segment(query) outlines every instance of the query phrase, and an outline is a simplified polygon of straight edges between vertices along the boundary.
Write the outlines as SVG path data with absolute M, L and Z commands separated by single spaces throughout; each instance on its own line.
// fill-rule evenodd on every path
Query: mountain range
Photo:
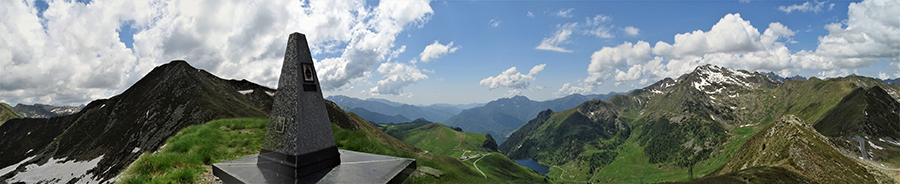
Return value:
M 847 141 L 853 136 L 859 136 L 879 147 L 869 156 L 879 156 L 887 160 L 898 158 L 898 152 L 882 151 L 900 149 L 900 144 L 890 144 L 897 139 L 895 124 L 886 123 L 900 116 L 896 110 L 900 85 L 888 84 L 876 79 L 858 76 L 831 79 L 787 80 L 783 83 L 760 74 L 709 65 L 704 65 L 676 79 L 668 78 L 625 95 L 617 95 L 607 100 L 590 100 L 574 108 L 561 111 L 545 110 L 513 133 L 507 141 L 500 145 L 500 150 L 513 159 L 533 158 L 544 164 L 559 167 L 575 181 L 600 182 L 637 182 L 682 181 L 703 176 L 723 176 L 700 181 L 721 181 L 752 176 L 740 173 L 767 173 L 776 172 L 788 176 L 800 176 L 822 183 L 844 182 L 857 183 L 885 182 L 891 179 L 871 169 L 858 169 L 871 167 L 864 161 L 852 161 L 860 153 L 859 144 Z M 823 170 L 855 176 L 836 179 L 816 173 Z M 788 125 L 802 127 L 803 134 L 792 133 L 794 129 L 782 129 Z M 847 164 L 856 164 L 849 170 L 836 169 Z M 757 162 L 740 154 L 766 159 Z M 786 134 L 778 139 L 768 138 L 774 134 Z M 764 156 L 768 148 L 773 148 L 772 156 Z M 843 134 L 833 132 L 838 129 L 845 130 Z M 742 148 L 757 144 L 761 147 Z M 819 131 L 831 136 L 822 136 Z M 839 117 L 845 119 L 832 122 Z M 832 143 L 838 146 L 825 146 Z
M 443 123 L 447 125 L 459 127 L 468 132 L 490 134 L 494 136 L 498 143 L 502 143 L 506 140 L 510 133 L 514 131 L 536 116 L 540 112 L 547 109 L 556 110 L 564 110 L 574 107 L 583 102 L 593 99 L 607 99 L 617 93 L 610 93 L 603 95 L 586 95 L 574 94 L 556 99 L 544 101 L 534 101 L 522 96 L 516 96 L 508 98 L 502 98 L 488 103 L 483 106 L 467 109 L 452 117 Z
M 448 105 L 414 106 L 378 99 L 363 100 L 342 96 L 328 97 L 336 101 L 327 103 L 337 142 L 341 148 L 418 159 L 422 166 L 410 183 L 548 182 L 579 183 L 615 182 L 620 183 L 657 182 L 757 183 L 780 182 L 818 183 L 894 183 L 899 173 L 891 173 L 900 163 L 900 84 L 862 76 L 832 78 L 784 79 L 759 73 L 704 64 L 675 79 L 667 78 L 627 94 L 575 95 L 539 102 L 521 96 L 499 99 L 483 105 L 462 110 L 461 106 Z M 111 98 L 92 101 L 73 114 L 42 118 L 21 117 L 10 105 L 0 103 L 0 120 L 7 119 L 0 127 L 0 182 L 51 183 L 110 182 L 135 161 L 160 151 L 171 137 L 190 125 L 199 125 L 218 119 L 240 117 L 267 118 L 276 90 L 244 80 L 225 80 L 189 65 L 184 61 L 174 61 L 157 67 L 124 92 Z M 549 173 L 542 178 L 509 160 L 534 159 L 550 168 Z M 403 124 L 371 124 L 359 116 L 367 114 L 394 122 L 412 122 Z M 433 123 L 428 117 L 439 119 L 445 117 L 443 124 Z
M 375 112 L 372 112 L 364 108 L 353 108 L 348 110 L 347 112 L 351 112 L 356 114 L 370 122 L 375 123 L 402 123 L 411 121 L 410 119 L 402 115 L 397 114 L 397 115 L 390 116 Z
M 768 72 L 766 73 L 761 73 L 762 75 L 766 77 L 780 82 L 783 83 L 789 80 L 805 81 L 808 78 L 797 75 L 794 75 L 796 76 L 786 78 L 778 75 L 773 72 Z
M 345 111 L 356 112 L 363 112 L 360 116 L 370 121 L 382 123 L 387 123 L 392 122 L 399 123 L 406 121 L 399 121 L 405 118 L 407 122 L 410 119 L 424 118 L 430 121 L 443 122 L 460 111 L 460 110 L 454 107 L 440 106 L 417 106 L 398 103 L 382 99 L 376 99 L 372 98 L 364 100 L 356 98 L 340 95 L 326 97 L 326 99 L 335 102 Z M 354 111 L 355 108 L 362 108 L 366 110 L 358 110 Z
M 26 105 L 24 104 L 18 104 L 12 108 L 13 111 L 22 117 L 27 118 L 45 118 L 59 116 L 74 114 L 82 109 L 85 105 L 73 106 L 57 106 L 41 104 Z
M 354 113 L 373 123 L 402 123 L 411 121 L 411 118 L 423 118 L 429 121 L 442 122 L 447 125 L 459 127 L 468 132 L 496 135 L 497 143 L 502 143 L 510 133 L 535 116 L 539 111 L 547 109 L 562 110 L 574 107 L 582 102 L 592 99 L 606 99 L 618 93 L 608 93 L 610 94 L 587 95 L 575 94 L 556 99 L 538 102 L 523 96 L 517 96 L 495 100 L 484 104 L 465 104 L 461 105 L 437 104 L 426 106 L 418 106 L 405 104 L 377 98 L 361 99 L 339 95 L 326 97 L 342 107 L 345 111 Z M 462 107 L 472 107 L 461 111 Z M 446 119 L 446 115 L 452 115 Z

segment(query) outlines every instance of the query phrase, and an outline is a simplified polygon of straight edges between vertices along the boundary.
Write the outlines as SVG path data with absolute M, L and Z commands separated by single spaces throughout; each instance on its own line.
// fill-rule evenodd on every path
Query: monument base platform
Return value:
M 388 156 L 344 150 L 339 149 L 341 164 L 332 168 L 327 168 L 299 178 L 295 178 L 285 175 L 281 175 L 271 170 L 260 168 L 256 165 L 259 159 L 258 155 L 254 155 L 250 157 L 213 164 L 213 174 L 221 179 L 225 183 L 399 183 L 405 180 L 416 168 L 415 160 L 413 159 Z

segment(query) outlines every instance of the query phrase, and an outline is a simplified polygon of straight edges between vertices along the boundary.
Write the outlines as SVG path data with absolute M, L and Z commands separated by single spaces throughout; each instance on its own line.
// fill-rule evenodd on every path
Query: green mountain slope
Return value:
M 852 159 L 843 155 L 835 149 L 827 138 L 816 132 L 814 128 L 797 117 L 792 115 L 787 115 L 774 123 L 770 124 L 763 130 L 749 139 L 724 167 L 716 172 L 723 173 L 733 173 L 757 166 L 780 167 L 809 179 L 818 183 L 883 183 L 893 180 L 886 176 L 874 175 L 866 167 L 862 166 Z
M 178 182 L 185 183 L 208 182 L 211 177 L 204 167 L 219 162 L 247 156 L 258 153 L 268 120 L 259 118 L 248 119 L 227 119 L 213 121 L 205 124 L 191 126 L 183 129 L 177 134 L 167 140 L 167 145 L 155 154 L 145 153 L 121 175 L 123 183 L 142 183 L 147 181 L 162 183 Z M 496 172 L 496 177 L 485 177 L 470 166 L 474 161 L 463 162 L 455 158 L 433 153 L 428 153 L 388 135 L 353 113 L 344 113 L 334 102 L 326 101 L 328 111 L 338 147 L 342 149 L 416 159 L 419 169 L 406 180 L 412 183 L 459 183 L 542 182 L 544 178 L 537 176 L 529 176 L 507 171 L 501 168 L 504 172 Z M 489 164 L 503 158 L 499 155 L 495 158 L 487 157 L 478 164 L 487 175 L 493 165 L 504 166 L 499 164 Z
M 679 182 L 661 182 L 664 183 L 680 183 L 703 184 L 737 184 L 756 183 L 779 184 L 811 184 L 816 183 L 808 178 L 781 167 L 776 167 L 760 166 L 758 167 L 753 167 L 741 170 L 741 171 L 703 178 L 695 180 Z
M 388 134 L 414 146 L 423 150 L 443 155 L 459 158 L 467 151 L 471 151 L 488 152 L 493 151 L 482 147 L 486 139 L 485 134 L 481 134 L 458 131 L 439 123 L 432 123 L 428 124 L 412 124 L 388 125 L 387 129 L 398 129 L 402 126 L 411 126 L 420 125 L 414 128 L 401 131 L 387 131 Z M 469 152 L 465 154 L 471 155 Z
M 782 84 L 765 77 L 760 74 L 706 65 L 676 79 L 666 79 L 627 95 L 615 96 L 609 100 L 583 104 L 576 108 L 560 112 L 543 112 L 511 135 L 509 140 L 499 148 L 513 159 L 536 158 L 540 163 L 551 166 L 550 178 L 564 182 L 643 182 L 682 181 L 711 175 L 736 176 L 741 175 L 728 172 L 713 172 L 723 167 L 750 138 L 785 115 L 794 114 L 804 122 L 815 122 L 826 117 L 837 106 L 841 100 L 856 88 L 880 86 L 889 95 L 896 95 L 897 88 L 874 79 L 856 76 L 823 80 L 812 78 L 806 81 L 789 80 Z M 790 177 L 794 175 L 781 172 L 776 168 L 758 168 L 748 173 L 780 173 Z M 609 130 L 629 130 L 617 135 Z M 607 127 L 622 127 L 613 129 Z
M 20 118 L 20 116 L 16 114 L 12 107 L 5 103 L 0 103 L 0 125 L 1 125 L 7 121 L 7 120 L 15 118 Z
M 817 131 L 831 139 L 840 148 L 864 158 L 868 158 L 872 160 L 890 160 L 894 162 L 900 158 L 900 141 L 900 104 L 891 97 L 879 85 L 868 89 L 858 88 L 843 98 L 837 106 L 829 111 L 827 115 L 813 125 Z M 859 142 L 853 138 L 855 137 L 863 140 L 869 144 L 862 146 L 866 150 L 864 156 L 860 151 Z
M 492 135 L 497 139 L 498 143 L 503 143 L 511 133 L 526 123 L 540 112 L 546 109 L 550 109 L 560 111 L 574 107 L 583 102 L 594 99 L 608 99 L 616 93 L 610 93 L 603 95 L 586 95 L 574 94 L 561 98 L 539 102 L 531 100 L 523 96 L 517 96 L 509 98 L 502 98 L 488 103 L 483 106 L 464 110 L 458 114 L 450 118 L 444 123 L 447 125 L 461 127 L 464 131 L 478 133 L 488 133 Z
M 537 173 L 523 166 L 517 164 L 501 153 L 495 152 L 496 144 L 491 135 L 463 132 L 439 123 L 419 124 L 421 123 L 392 124 L 379 124 L 388 134 L 414 146 L 421 149 L 427 153 L 447 156 L 458 159 L 471 169 L 479 171 L 479 175 L 486 178 L 500 182 L 529 183 L 536 183 L 546 182 L 544 177 Z M 485 143 L 493 143 L 493 149 Z
M 815 124 L 816 129 L 824 135 L 829 136 L 856 135 L 861 135 L 892 139 L 897 140 L 900 136 L 900 115 L 897 113 L 900 108 L 900 104 L 892 99 L 882 88 L 876 86 L 867 90 L 862 88 L 857 88 L 843 98 L 839 104 L 834 108 L 828 111 L 828 114 Z

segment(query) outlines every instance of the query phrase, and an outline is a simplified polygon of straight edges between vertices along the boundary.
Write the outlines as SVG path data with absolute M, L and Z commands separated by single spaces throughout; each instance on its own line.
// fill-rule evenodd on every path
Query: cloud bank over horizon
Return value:
M 403 102 L 408 99 L 420 104 L 483 102 L 503 96 L 528 95 L 533 99 L 549 99 L 575 93 L 594 94 L 633 89 L 667 77 L 677 77 L 705 64 L 755 71 L 771 71 L 784 76 L 800 74 L 822 77 L 835 77 L 861 73 L 882 79 L 900 77 L 900 0 L 866 0 L 859 2 L 808 1 L 804 2 L 733 2 L 749 8 L 702 18 L 715 21 L 675 28 L 692 22 L 678 22 L 670 17 L 652 17 L 618 12 L 601 2 L 564 2 L 551 5 L 523 2 L 512 9 L 502 9 L 512 2 L 483 3 L 432 2 L 428 0 L 392 1 L 283 0 L 262 2 L 201 0 L 195 1 L 159 0 L 112 1 L 13 0 L 0 3 L 0 102 L 32 104 L 77 105 L 119 94 L 155 67 L 173 60 L 186 60 L 192 65 L 223 78 L 242 79 L 276 88 L 288 34 L 298 32 L 306 34 L 323 89 L 326 93 L 362 97 L 377 96 Z M 799 24 L 788 19 L 759 17 L 760 14 L 776 14 L 827 23 Z M 698 12 L 672 12 L 689 18 Z M 520 71 L 515 67 L 534 66 L 528 71 Z M 694 6 L 676 2 L 673 6 Z M 474 15 L 467 11 L 489 12 Z
M 697 66 L 708 64 L 757 71 L 772 71 L 784 76 L 788 76 L 795 72 L 802 70 L 818 71 L 818 77 L 833 77 L 844 76 L 854 73 L 851 69 L 863 67 L 882 60 L 888 60 L 897 73 L 880 75 L 881 78 L 900 77 L 900 33 L 899 16 L 900 2 L 894 1 L 875 0 L 849 4 L 849 19 L 840 23 L 833 23 L 825 26 L 829 34 L 818 38 L 818 47 L 814 50 L 789 51 L 784 42 L 790 42 L 793 36 L 799 32 L 791 29 L 778 22 L 769 23 L 768 27 L 761 33 L 739 14 L 727 14 L 707 31 L 700 30 L 674 35 L 674 43 L 659 41 L 652 46 L 646 41 L 626 42 L 614 47 L 605 47 L 593 53 L 587 70 L 589 74 L 587 78 L 564 84 L 557 92 L 558 96 L 576 93 L 588 93 L 596 91 L 596 87 L 611 80 L 618 85 L 623 82 L 638 81 L 642 85 L 667 77 L 675 77 L 690 72 Z
M 428 0 L 406 1 L 384 1 L 375 6 L 367 6 L 364 1 L 275 1 L 263 3 L 238 1 L 122 1 L 96 0 L 88 3 L 59 1 L 49 1 L 46 9 L 42 10 L 37 4 L 44 1 L 5 1 L 0 4 L 4 20 L 0 28 L 3 32 L 0 55 L 4 74 L 0 80 L 0 98 L 10 102 L 68 104 L 77 104 L 100 98 L 107 98 L 127 88 L 156 66 L 178 59 L 189 61 L 195 67 L 207 70 L 223 78 L 247 79 L 268 86 L 276 86 L 288 34 L 294 32 L 308 33 L 307 38 L 313 55 L 341 54 L 319 60 L 315 62 L 324 90 L 352 89 L 349 83 L 370 78 L 372 70 L 380 63 L 391 59 L 393 53 L 403 52 L 402 49 L 392 50 L 397 36 L 400 32 L 426 23 L 433 12 Z M 118 38 L 124 29 L 135 29 L 133 48 L 129 48 Z M 404 65 L 390 65 L 377 67 L 377 72 L 388 73 Z M 395 75 L 386 76 L 386 81 L 403 80 Z M 409 80 L 422 80 L 421 74 L 408 74 L 414 76 Z M 398 89 L 389 89 L 389 94 Z

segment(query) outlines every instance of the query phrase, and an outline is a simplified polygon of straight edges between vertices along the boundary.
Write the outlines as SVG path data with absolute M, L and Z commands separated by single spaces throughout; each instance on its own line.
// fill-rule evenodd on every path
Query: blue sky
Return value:
M 180 58 L 223 78 L 245 79 L 271 87 L 276 85 L 287 36 L 291 31 L 307 34 L 326 95 L 344 95 L 361 98 L 382 98 L 409 104 L 460 103 L 480 103 L 514 95 L 523 95 L 535 100 L 548 100 L 574 93 L 591 94 L 627 91 L 645 86 L 666 77 L 677 77 L 704 63 L 754 71 L 771 71 L 784 75 L 832 77 L 856 74 L 879 78 L 900 78 L 899 3 L 894 1 L 527 1 L 302 1 L 240 2 L 206 1 L 96 1 L 16 1 L 0 3 L 6 18 L 3 24 L 9 34 L 0 37 L 7 44 L 0 44 L 0 65 L 4 73 L 0 78 L 0 101 L 12 103 L 80 104 L 121 93 L 155 66 Z
M 611 47 L 627 42 L 647 41 L 653 43 L 657 41 L 673 43 L 674 35 L 698 30 L 707 31 L 726 14 L 738 13 L 761 32 L 772 22 L 780 22 L 798 33 L 790 39 L 797 42 L 785 44 L 791 50 L 814 50 L 818 44 L 817 38 L 827 34 L 824 25 L 839 22 L 847 18 L 847 5 L 851 2 L 825 2 L 824 8 L 818 12 L 793 11 L 789 13 L 776 9 L 780 6 L 788 6 L 805 3 L 802 1 L 770 1 L 743 3 L 735 1 L 712 2 L 684 1 L 669 2 L 649 1 L 628 2 L 620 1 L 566 1 L 560 2 L 538 1 L 521 2 L 515 1 L 448 1 L 450 2 L 431 2 L 435 12 L 424 27 L 408 29 L 406 37 L 400 36 L 395 44 L 407 46 L 407 52 L 394 60 L 407 61 L 414 59 L 416 52 L 438 39 L 443 45 L 451 41 L 461 48 L 433 62 L 418 65 L 421 69 L 435 71 L 428 74 L 429 78 L 404 88 L 404 92 L 411 93 L 412 97 L 381 95 L 375 97 L 416 104 L 434 102 L 452 103 L 459 99 L 463 102 L 483 102 L 506 96 L 509 89 L 500 88 L 492 90 L 485 86 L 475 84 L 486 77 L 495 76 L 511 67 L 515 67 L 523 73 L 535 65 L 547 64 L 543 71 L 535 75 L 530 87 L 521 94 L 536 100 L 545 100 L 555 98 L 566 94 L 555 94 L 562 84 L 587 77 L 586 69 L 592 53 L 604 47 Z M 574 52 L 570 53 L 534 49 L 546 37 L 551 36 L 557 29 L 557 25 L 572 22 L 583 22 L 598 15 L 606 16 L 612 19 L 604 23 L 613 38 L 601 38 L 591 35 L 573 34 L 569 43 L 560 45 Z M 617 86 L 608 83 L 593 93 L 621 92 L 645 86 L 645 84 L 624 84 Z M 367 99 L 371 95 L 350 90 L 335 93 Z M 640 29 L 639 35 L 628 35 L 622 29 L 629 26 Z M 862 70 L 864 75 L 876 76 L 878 70 Z M 561 17 L 556 14 L 568 10 L 571 17 Z M 811 77 L 816 74 L 807 71 L 795 73 Z M 888 62 L 880 62 L 872 65 L 883 66 Z M 500 23 L 492 27 L 492 20 Z

